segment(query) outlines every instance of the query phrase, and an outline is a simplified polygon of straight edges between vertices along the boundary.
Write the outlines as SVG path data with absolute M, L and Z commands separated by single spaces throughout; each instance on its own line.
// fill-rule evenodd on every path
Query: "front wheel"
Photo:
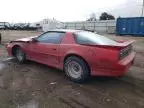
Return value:
M 24 63 L 26 60 L 26 55 L 25 54 L 19 46 L 16 50 L 15 55 L 16 59 L 21 63 Z
M 88 78 L 90 74 L 89 68 L 85 61 L 82 59 L 78 57 L 72 56 L 70 57 L 68 57 L 65 62 L 64 65 L 64 69 L 66 73 L 66 74 L 71 81 L 72 79 L 72 81 L 80 83 L 85 81 L 87 78 L 88 80 Z

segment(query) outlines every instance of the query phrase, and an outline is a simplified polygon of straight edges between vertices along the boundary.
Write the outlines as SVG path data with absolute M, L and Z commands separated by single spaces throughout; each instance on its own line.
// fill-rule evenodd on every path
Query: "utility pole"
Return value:
M 1 36 L 1 32 L 0 34 L 0 45 L 1 43 L 2 37 Z
M 143 1 L 142 9 L 142 13 L 141 17 L 143 17 L 144 11 L 144 0 Z

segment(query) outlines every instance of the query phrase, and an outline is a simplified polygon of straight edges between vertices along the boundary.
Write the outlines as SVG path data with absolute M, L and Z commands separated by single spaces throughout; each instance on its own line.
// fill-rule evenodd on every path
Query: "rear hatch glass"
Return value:
M 82 44 L 87 44 L 102 45 L 110 45 L 114 46 L 118 44 L 119 43 L 115 41 L 104 36 L 100 35 L 90 32 L 84 31 L 79 31 L 81 32 L 77 32 L 75 33 L 76 37 L 75 35 L 76 41 L 77 43 Z

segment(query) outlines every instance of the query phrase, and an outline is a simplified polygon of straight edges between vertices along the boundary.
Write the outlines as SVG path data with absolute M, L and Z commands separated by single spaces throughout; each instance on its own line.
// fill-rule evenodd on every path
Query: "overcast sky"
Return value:
M 39 21 L 46 18 L 56 18 L 57 20 L 64 21 L 75 21 L 86 20 L 86 18 L 88 18 L 91 13 L 96 13 L 97 17 L 99 17 L 99 14 L 104 11 L 112 12 L 116 15 L 119 16 L 115 10 L 118 10 L 122 12 L 126 11 L 128 10 L 120 10 L 123 9 L 131 4 L 135 4 L 135 2 L 142 2 L 142 0 L 0 0 L 0 23 L 1 21 L 14 22 L 32 22 Z

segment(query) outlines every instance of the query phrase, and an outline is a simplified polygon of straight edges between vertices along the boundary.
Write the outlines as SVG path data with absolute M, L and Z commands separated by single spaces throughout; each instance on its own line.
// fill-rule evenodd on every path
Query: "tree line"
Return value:
M 101 13 L 101 14 L 99 18 L 99 20 L 114 20 L 116 18 L 114 16 L 106 12 L 105 12 Z M 96 20 L 96 15 L 97 14 L 93 13 L 89 15 L 91 16 L 85 21 L 96 21 L 97 19 Z

